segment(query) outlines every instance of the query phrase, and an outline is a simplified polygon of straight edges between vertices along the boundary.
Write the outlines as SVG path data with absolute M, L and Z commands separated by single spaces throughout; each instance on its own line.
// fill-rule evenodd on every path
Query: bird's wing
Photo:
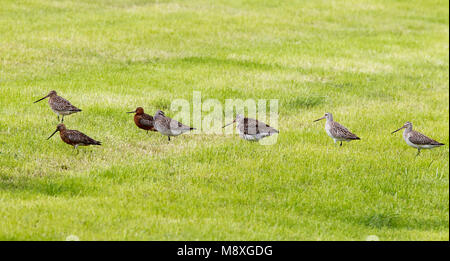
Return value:
M 416 131 L 412 131 L 412 133 L 409 137 L 409 139 L 413 144 L 422 145 L 442 145 L 442 143 L 440 143 L 428 137 L 421 133 Z
M 331 124 L 332 125 L 330 129 L 331 134 L 335 137 L 337 138 L 352 139 L 359 139 L 356 135 L 351 132 L 345 127 L 338 123 L 333 121 Z
M 189 130 L 193 129 L 192 127 L 185 125 L 175 120 L 168 118 L 169 119 L 170 129 L 175 130 Z
M 166 116 L 157 115 L 156 114 L 154 119 L 156 123 L 160 126 L 164 126 L 164 128 L 165 128 L 176 131 L 176 130 L 180 131 L 187 130 L 193 130 L 194 128 L 185 125 L 181 123 Z
M 147 114 L 143 114 L 140 118 L 138 122 L 144 126 L 152 127 L 154 126 L 154 122 L 153 117 Z
M 279 133 L 279 131 L 268 125 L 263 122 L 259 121 L 255 119 L 248 118 L 244 118 L 244 133 L 251 134 L 270 133 L 268 134 L 275 133 Z
M 160 124 L 164 125 L 167 128 L 171 130 L 190 130 L 195 129 L 181 123 L 166 116 L 156 116 L 158 117 L 154 119 L 157 120 L 158 120 Z
M 81 111 L 81 110 L 74 106 L 67 100 L 59 96 L 56 96 L 53 101 L 53 104 L 56 110 L 61 111 Z
M 73 143 L 76 144 L 98 144 L 101 143 L 80 132 L 76 130 L 67 130 L 66 133 L 67 138 Z

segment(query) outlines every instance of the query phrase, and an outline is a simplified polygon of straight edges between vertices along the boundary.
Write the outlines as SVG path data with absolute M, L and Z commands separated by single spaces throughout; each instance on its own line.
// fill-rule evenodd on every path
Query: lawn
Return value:
M 84 0 L 70 1 L 30 0 L 24 1 L 0 0 L 0 240 L 64 240 L 72 234 L 82 240 L 364 240 L 372 234 L 383 240 L 449 240 L 449 1 L 272 1 L 240 0 L 202 1 Z M 176 99 L 192 100 L 194 91 L 201 92 L 202 99 L 216 99 L 222 103 L 227 99 L 277 99 L 279 103 L 276 144 L 268 146 L 243 140 L 237 135 L 198 133 L 179 136 L 168 142 L 165 136 L 138 129 L 127 112 L 141 106 L 152 116 L 159 108 L 172 117 L 171 102 Z M 46 141 L 59 122 L 46 102 L 32 103 L 53 89 L 84 111 L 64 118 L 67 128 L 79 130 L 103 142 L 103 146 L 73 148 L 62 142 L 58 134 Z M 401 133 L 390 134 L 409 120 L 415 129 L 447 145 L 416 155 L 416 150 L 405 144 Z M 325 121 L 315 122 L 326 112 L 331 112 L 336 120 L 357 134 L 362 140 L 335 146 L 324 130 Z

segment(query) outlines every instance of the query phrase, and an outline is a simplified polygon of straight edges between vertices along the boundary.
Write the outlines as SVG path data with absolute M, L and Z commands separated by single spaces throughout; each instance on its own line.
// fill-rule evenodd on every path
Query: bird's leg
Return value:
M 341 141 L 339 146 L 342 146 L 342 141 Z
M 62 115 L 62 119 L 61 122 L 65 121 L 64 120 L 64 115 Z
M 170 141 L 170 136 L 168 136 L 168 141 Z
M 420 149 L 418 149 L 418 154 L 417 152 L 416 157 L 419 156 L 420 152 Z
M 59 114 L 57 114 L 58 122 L 60 122 L 60 119 Z

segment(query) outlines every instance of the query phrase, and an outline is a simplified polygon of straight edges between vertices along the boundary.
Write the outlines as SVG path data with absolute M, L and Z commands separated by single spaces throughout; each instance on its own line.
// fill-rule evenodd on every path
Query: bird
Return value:
M 57 95 L 56 91 L 53 90 L 48 93 L 48 95 L 34 102 L 35 103 L 39 102 L 40 101 L 49 97 L 48 103 L 51 108 L 58 116 L 58 122 L 59 120 L 59 116 L 62 115 L 62 119 L 61 122 L 65 121 L 64 120 L 64 116 L 67 115 L 82 111 L 82 110 L 74 106 L 67 100 Z
M 158 110 L 153 118 L 154 120 L 154 125 L 155 129 L 163 135 L 168 136 L 168 141 L 170 141 L 170 137 L 173 136 L 177 136 L 181 134 L 196 129 L 189 126 L 187 126 L 181 123 L 166 116 L 165 115 L 163 111 L 159 110 Z
M 391 134 L 393 134 L 401 130 L 401 129 L 405 129 L 403 133 L 403 137 L 406 143 L 410 146 L 419 149 L 416 155 L 417 157 L 420 153 L 421 149 L 431 149 L 445 145 L 445 144 L 436 141 L 430 138 L 419 132 L 413 130 L 413 126 L 411 122 L 406 122 L 402 127 L 392 132 Z
M 322 117 L 313 121 L 315 122 L 319 121 L 323 119 L 326 119 L 325 129 L 327 134 L 333 139 L 335 144 L 338 140 L 340 142 L 340 146 L 342 146 L 342 141 L 346 141 L 348 142 L 354 140 L 360 140 L 360 138 L 356 135 L 349 131 L 348 129 L 337 122 L 334 121 L 331 113 L 324 113 L 326 114 Z
M 79 146 L 100 145 L 101 145 L 101 142 L 93 139 L 81 132 L 77 130 L 68 130 L 64 124 L 60 123 L 61 124 L 58 124 L 56 129 L 47 139 L 47 140 L 51 138 L 55 133 L 59 131 L 61 139 L 66 143 L 73 146 L 75 150 Z
M 135 113 L 134 117 L 134 121 L 137 127 L 138 127 L 147 131 L 147 134 L 149 130 L 152 131 L 157 131 L 154 126 L 154 119 L 152 116 L 145 113 L 144 114 L 144 110 L 142 107 L 138 107 L 135 111 L 126 112 L 129 113 Z
M 259 140 L 272 135 L 279 132 L 279 131 L 263 122 L 250 118 L 246 118 L 241 114 L 237 114 L 233 122 L 229 123 L 222 127 L 223 128 L 232 124 L 236 122 L 240 137 L 245 140 L 250 141 L 259 141 Z

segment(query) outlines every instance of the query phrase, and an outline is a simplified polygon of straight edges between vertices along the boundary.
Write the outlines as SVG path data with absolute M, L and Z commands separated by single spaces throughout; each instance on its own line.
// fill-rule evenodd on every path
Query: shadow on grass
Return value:
M 326 103 L 326 97 L 324 96 L 303 96 L 299 97 L 294 97 L 288 100 L 284 103 L 285 109 L 310 109 L 312 108 Z
M 86 194 L 90 195 L 97 190 L 96 186 L 87 183 L 85 179 L 78 177 L 66 177 L 56 178 L 53 175 L 44 177 L 13 176 L 9 175 L 0 175 L 0 189 L 9 191 L 16 194 L 26 193 L 37 194 L 41 194 L 51 196 L 65 196 L 69 197 L 78 196 L 82 196 Z
M 185 57 L 178 60 L 183 63 L 196 64 L 206 64 L 220 66 L 232 66 L 250 69 L 269 70 L 279 70 L 283 69 L 286 70 L 291 68 L 284 67 L 277 64 L 268 64 L 245 60 L 229 59 L 210 57 L 193 56 L 191 57 Z
M 232 59 L 220 58 L 205 56 L 187 56 L 189 57 L 169 58 L 165 59 L 159 58 L 151 58 L 137 61 L 127 60 L 126 63 L 128 65 L 151 64 L 166 63 L 171 63 L 171 64 L 184 66 L 185 65 L 193 65 L 226 66 L 230 66 L 244 68 L 248 69 L 269 70 L 304 70 L 301 68 L 296 68 L 288 67 L 277 64 L 269 64 L 246 60 Z
M 394 213 L 375 213 L 352 218 L 346 220 L 359 225 L 377 229 L 386 228 L 409 229 L 438 230 L 445 228 L 449 229 L 448 228 L 448 223 L 442 221 L 437 218 L 406 218 Z

